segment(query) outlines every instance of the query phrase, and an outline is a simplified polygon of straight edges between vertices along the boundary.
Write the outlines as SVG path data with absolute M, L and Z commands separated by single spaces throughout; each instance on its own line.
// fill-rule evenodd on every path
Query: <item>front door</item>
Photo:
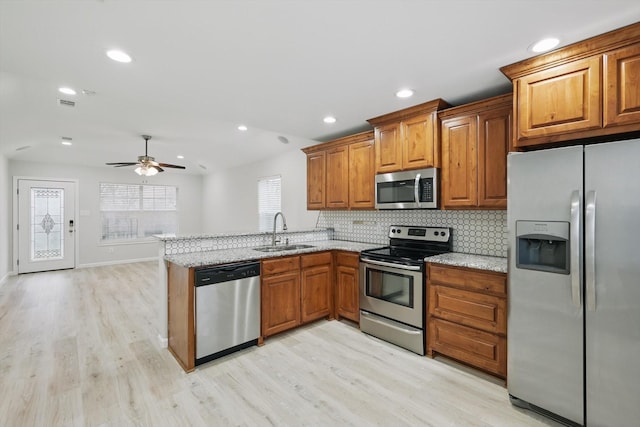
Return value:
M 75 183 L 68 181 L 57 181 L 18 179 L 18 273 L 24 273 L 71 268 L 75 268 L 75 228 L 74 224 L 75 212 Z

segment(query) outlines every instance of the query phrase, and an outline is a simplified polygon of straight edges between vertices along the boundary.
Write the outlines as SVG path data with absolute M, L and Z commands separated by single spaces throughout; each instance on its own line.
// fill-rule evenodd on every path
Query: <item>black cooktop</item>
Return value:
M 439 227 L 409 226 L 391 226 L 389 234 L 390 240 L 389 246 L 362 251 L 361 255 L 363 258 L 394 263 L 412 265 L 419 265 L 423 263 L 425 257 L 446 253 L 452 251 L 452 229 Z
M 427 249 L 414 249 L 390 246 L 362 251 L 368 255 L 373 255 L 387 258 L 409 260 L 413 260 L 422 261 L 425 257 L 450 252 L 449 250 Z

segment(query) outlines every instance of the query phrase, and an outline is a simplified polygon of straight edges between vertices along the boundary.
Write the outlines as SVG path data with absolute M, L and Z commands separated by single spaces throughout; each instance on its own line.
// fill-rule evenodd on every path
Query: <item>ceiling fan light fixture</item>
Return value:
M 139 166 L 134 170 L 138 175 L 143 176 L 152 176 L 157 175 L 158 171 L 155 167 L 146 165 L 143 165 Z

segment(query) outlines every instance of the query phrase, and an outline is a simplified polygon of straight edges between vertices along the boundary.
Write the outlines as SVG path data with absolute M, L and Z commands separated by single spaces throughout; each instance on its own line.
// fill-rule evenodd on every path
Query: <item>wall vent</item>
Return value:
M 75 102 L 73 101 L 62 99 L 58 99 L 59 105 L 63 106 L 74 107 L 75 107 Z

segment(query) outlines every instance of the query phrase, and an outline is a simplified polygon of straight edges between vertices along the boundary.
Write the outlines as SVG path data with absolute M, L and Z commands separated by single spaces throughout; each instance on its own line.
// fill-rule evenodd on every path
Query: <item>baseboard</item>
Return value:
M 155 256 L 156 257 L 142 258 L 136 259 L 120 260 L 103 262 L 93 263 L 81 264 L 76 267 L 78 268 L 87 268 L 105 266 L 123 264 L 142 262 L 153 261 L 157 261 L 159 257 Z
M 158 340 L 162 348 L 167 348 L 168 346 L 168 338 L 164 337 L 160 334 L 158 334 Z
M 12 272 L 8 272 L 1 278 L 0 279 L 0 286 L 2 286 L 7 280 L 9 276 L 13 275 Z

